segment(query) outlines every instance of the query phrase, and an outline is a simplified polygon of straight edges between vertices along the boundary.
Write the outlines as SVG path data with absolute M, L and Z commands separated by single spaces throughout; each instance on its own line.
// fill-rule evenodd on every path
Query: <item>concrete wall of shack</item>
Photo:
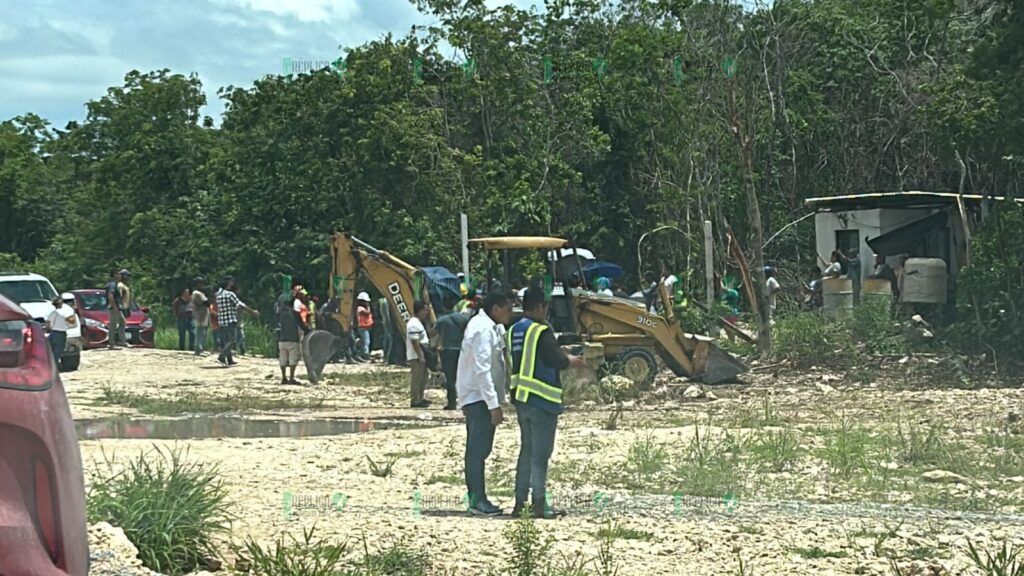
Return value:
M 843 230 L 858 230 L 862 279 L 873 273 L 873 253 L 865 238 L 873 238 L 930 215 L 933 210 L 925 209 L 907 209 L 881 208 L 830 212 L 820 212 L 815 215 L 816 248 L 822 259 L 828 261 L 832 251 L 836 248 L 836 232 Z M 890 256 L 886 260 L 894 268 L 898 263 L 898 257 Z

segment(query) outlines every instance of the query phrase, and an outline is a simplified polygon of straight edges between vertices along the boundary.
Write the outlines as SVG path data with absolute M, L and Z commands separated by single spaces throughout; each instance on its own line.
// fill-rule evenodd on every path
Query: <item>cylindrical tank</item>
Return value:
M 853 307 L 853 281 L 847 278 L 827 278 L 822 281 L 823 311 L 826 315 L 833 317 L 849 314 Z
M 944 304 L 947 300 L 947 286 L 948 278 L 946 264 L 944 260 L 937 258 L 909 258 L 904 265 L 904 277 L 901 298 L 903 302 L 914 303 Z
M 892 294 L 891 282 L 886 279 L 874 278 L 864 279 L 862 290 L 862 297 L 861 295 L 862 304 L 878 304 L 888 306 L 891 304 Z

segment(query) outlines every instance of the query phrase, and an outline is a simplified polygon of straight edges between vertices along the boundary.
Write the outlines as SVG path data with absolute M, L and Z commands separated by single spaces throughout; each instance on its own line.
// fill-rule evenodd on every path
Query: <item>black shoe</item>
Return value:
M 560 517 L 566 516 L 566 512 L 563 510 L 557 509 L 548 505 L 545 500 L 535 500 L 532 504 L 532 514 L 533 518 L 551 520 Z
M 523 510 L 527 508 L 525 501 L 517 500 L 514 505 L 511 515 L 516 518 L 519 518 L 522 514 Z
M 229 367 L 238 365 L 238 363 L 234 361 L 231 361 L 226 364 L 229 366 Z
M 287 381 L 288 384 L 295 385 L 301 385 L 301 382 L 293 378 Z
M 491 516 L 497 516 L 502 514 L 502 510 L 488 501 L 484 501 L 473 506 L 469 510 L 470 514 L 474 515 Z
M 442 410 L 456 410 L 457 408 L 458 407 L 454 404 L 448 404 L 442 408 L 444 409 Z
M 229 365 L 226 360 L 222 357 L 218 357 L 217 362 L 223 366 L 227 367 Z
M 411 408 L 428 408 L 432 403 L 428 400 L 422 400 L 417 402 L 411 402 Z

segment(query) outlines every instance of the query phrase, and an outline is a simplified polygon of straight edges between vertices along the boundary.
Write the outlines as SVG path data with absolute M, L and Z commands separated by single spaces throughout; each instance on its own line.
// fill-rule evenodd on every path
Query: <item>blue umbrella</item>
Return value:
M 460 285 L 458 277 L 446 268 L 442 267 L 422 267 L 427 277 L 428 289 L 432 305 L 436 313 L 440 314 L 444 309 L 443 304 L 446 299 L 453 299 L 457 300 L 461 298 Z
M 616 264 L 603 261 L 591 261 L 583 266 L 583 270 L 588 283 L 589 284 L 594 277 L 603 276 L 609 278 L 618 278 L 624 276 L 624 270 Z

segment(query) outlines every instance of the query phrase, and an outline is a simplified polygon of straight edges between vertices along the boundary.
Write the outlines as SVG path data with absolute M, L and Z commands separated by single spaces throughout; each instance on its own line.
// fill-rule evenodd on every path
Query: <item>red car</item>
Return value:
M 84 484 L 80 453 L 67 398 L 42 327 L 24 310 L 5 297 L 0 295 L 0 575 L 87 575 L 89 566 Z
M 106 291 L 102 289 L 80 289 L 71 291 L 76 301 L 76 307 L 83 323 L 84 349 L 93 349 L 108 346 L 108 336 L 109 312 L 107 308 L 107 298 Z M 129 344 L 133 346 L 154 348 L 155 327 L 152 319 L 148 317 L 148 308 L 141 308 L 135 307 L 126 319 L 126 336 Z

